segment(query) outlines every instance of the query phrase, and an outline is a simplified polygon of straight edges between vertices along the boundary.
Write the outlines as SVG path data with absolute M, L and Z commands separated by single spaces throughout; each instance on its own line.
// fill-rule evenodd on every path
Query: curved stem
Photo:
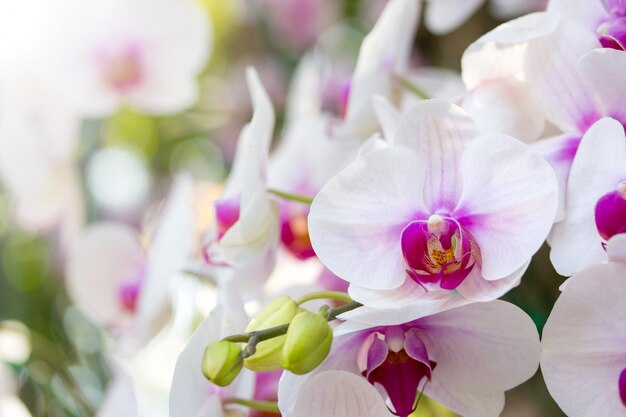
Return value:
M 270 193 L 282 198 L 286 200 L 302 203 L 310 205 L 313 201 L 313 198 L 296 194 L 290 193 L 268 188 L 267 191 Z
M 248 342 L 256 344 L 261 342 L 267 340 L 286 334 L 290 324 L 285 324 L 283 325 L 274 327 L 267 329 L 247 333 L 232 335 L 224 338 L 223 340 L 238 343 L 248 343 Z M 355 301 L 351 301 L 338 307 L 331 309 L 329 313 L 328 320 L 329 321 L 335 320 L 340 314 L 353 310 L 362 306 L 363 305 Z
M 280 411 L 276 402 L 266 401 L 262 401 L 248 400 L 237 398 L 232 398 L 234 399 L 229 399 L 225 401 L 226 405 L 227 403 L 242 405 L 246 407 L 266 412 L 280 414 Z
M 345 292 L 331 291 L 324 291 L 322 292 L 317 292 L 305 295 L 297 300 L 296 301 L 297 304 L 300 305 L 308 301 L 314 300 L 325 299 L 329 299 L 341 301 L 348 303 L 353 301 L 349 295 Z
M 421 99 L 430 99 L 431 97 L 407 78 L 397 75 L 396 74 L 395 79 L 401 87 L 405 89 Z

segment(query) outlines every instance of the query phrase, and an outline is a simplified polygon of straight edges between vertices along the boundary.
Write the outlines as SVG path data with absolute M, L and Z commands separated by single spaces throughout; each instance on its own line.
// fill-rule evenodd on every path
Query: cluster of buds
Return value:
M 333 331 L 328 321 L 334 319 L 336 314 L 326 306 L 320 309 L 318 314 L 300 307 L 299 303 L 286 296 L 282 296 L 270 303 L 253 318 L 245 329 L 245 334 L 230 336 L 223 340 L 211 343 L 205 349 L 202 361 L 202 371 L 206 378 L 218 386 L 228 386 L 244 367 L 255 372 L 265 372 L 283 369 L 299 375 L 309 373 L 319 366 L 329 354 L 333 338 Z

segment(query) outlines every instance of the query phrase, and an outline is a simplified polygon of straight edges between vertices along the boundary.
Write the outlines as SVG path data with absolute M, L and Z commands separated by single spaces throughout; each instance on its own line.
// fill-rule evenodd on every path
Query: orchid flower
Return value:
M 543 330 L 541 364 L 542 372 L 550 393 L 564 412 L 571 417 L 614 416 L 626 416 L 626 358 L 623 340 L 626 335 L 626 310 L 623 298 L 626 285 L 624 278 L 626 271 L 626 237 L 618 234 L 607 243 L 608 263 L 596 264 L 587 267 L 571 277 L 555 305 Z
M 279 385 L 279 407 L 284 417 L 307 417 L 319 416 L 346 417 L 356 415 L 368 417 L 394 416 L 407 417 L 419 407 L 419 397 L 422 393 L 456 412 L 468 417 L 498 417 L 504 406 L 504 392 L 530 378 L 538 368 L 540 349 L 538 332 L 531 319 L 517 307 L 502 301 L 494 301 L 461 307 L 398 325 L 384 325 L 390 317 L 388 312 L 382 311 L 376 319 L 361 323 L 347 321 L 336 329 L 333 347 L 327 359 L 312 373 L 300 377 L 285 371 Z
M 209 241 L 205 249 L 205 256 L 209 264 L 218 267 L 248 268 L 252 293 L 262 285 L 260 281 L 265 280 L 273 268 L 275 255 L 279 240 L 279 217 L 277 204 L 269 196 L 266 186 L 269 148 L 272 138 L 275 116 L 271 102 L 255 70 L 250 67 L 247 72 L 247 80 L 254 108 L 252 120 L 241 131 L 232 172 L 219 199 L 215 203 L 216 228 L 210 231 Z
M 401 118 L 390 147 L 375 150 L 362 156 L 328 182 L 317 195 L 311 207 L 309 226 L 313 248 L 322 262 L 334 273 L 351 284 L 349 292 L 355 300 L 376 308 L 395 308 L 403 314 L 414 314 L 404 307 L 421 308 L 419 301 L 424 298 L 446 302 L 452 299 L 486 301 L 497 298 L 517 284 L 531 257 L 543 243 L 553 223 L 557 204 L 557 184 L 550 166 L 523 144 L 505 135 L 480 135 L 473 120 L 459 107 L 440 100 L 425 100 Z
M 144 344 L 162 327 L 161 321 L 168 303 L 171 279 L 184 268 L 194 250 L 194 218 L 191 202 L 191 178 L 182 175 L 177 180 L 165 206 L 148 249 L 144 250 L 136 232 L 126 225 L 110 222 L 96 224 L 87 229 L 70 254 L 67 265 L 67 282 L 68 290 L 75 304 L 91 319 L 113 331 L 121 331 L 131 339 L 131 349 Z
M 46 37 L 47 48 L 38 50 L 41 60 L 41 67 L 45 69 L 44 77 L 70 100 L 82 115 L 98 117 L 107 116 L 126 105 L 151 114 L 163 114 L 181 111 L 193 104 L 197 94 L 195 79 L 207 61 L 211 40 L 209 24 L 206 14 L 198 4 L 189 0 L 132 0 L 102 0 L 94 1 L 68 0 L 60 3 L 50 15 L 49 21 L 44 23 L 40 35 Z
M 549 256 L 558 273 L 568 276 L 574 274 L 587 266 L 607 260 L 606 243 L 614 236 L 626 233 L 626 218 L 624 214 L 626 206 L 626 140 L 623 124 L 611 118 L 604 118 L 593 125 L 582 139 L 570 172 L 566 198 L 567 216 L 562 222 L 556 223 L 550 241 L 552 249 Z
M 606 116 L 624 120 L 619 86 L 608 85 L 605 80 L 614 78 L 620 72 L 626 58 L 618 51 L 607 49 L 601 50 L 597 35 L 574 21 L 566 19 L 554 12 L 535 13 L 507 23 L 484 36 L 468 48 L 463 59 L 463 77 L 472 94 L 465 107 L 473 114 L 479 112 L 483 114 L 481 127 L 490 126 L 493 131 L 518 131 L 529 125 L 527 132 L 535 132 L 525 137 L 528 142 L 536 140 L 542 129 L 543 118 L 532 109 L 541 108 L 544 117 L 561 132 L 534 145 L 555 169 L 560 184 L 560 204 L 558 220 L 562 220 L 566 215 L 565 200 L 569 171 L 581 139 L 595 122 Z M 533 97 L 519 98 L 531 92 Z

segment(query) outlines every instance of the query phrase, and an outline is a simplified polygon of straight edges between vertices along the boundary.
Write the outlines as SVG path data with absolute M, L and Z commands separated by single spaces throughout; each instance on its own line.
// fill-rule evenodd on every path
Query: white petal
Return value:
M 424 394 L 440 403 L 448 408 L 465 417 L 499 417 L 504 408 L 505 402 L 504 392 L 500 392 L 491 394 L 482 394 L 470 393 L 454 389 L 442 383 L 434 375 L 432 381 L 427 384 L 424 389 Z
M 465 22 L 482 4 L 485 0 L 430 0 L 426 9 L 425 23 L 430 32 L 437 34 L 445 34 L 457 28 Z
M 549 0 L 547 9 L 551 11 L 559 13 L 564 19 L 573 20 L 585 26 L 590 32 L 596 32 L 598 28 L 599 23 L 608 17 L 608 14 L 604 8 L 601 1 L 575 0 Z
M 383 136 L 389 143 L 393 143 L 396 128 L 401 118 L 401 114 L 399 110 L 395 108 L 387 98 L 383 96 L 374 96 L 373 101 L 374 111 L 381 127 L 382 128 Z
M 320 373 L 313 377 L 302 388 L 294 409 L 294 416 L 303 417 L 317 417 L 321 416 L 336 417 L 377 417 L 392 416 L 387 408 L 383 399 L 375 388 L 362 377 L 343 371 L 328 371 Z
M 456 218 L 470 231 L 480 247 L 483 278 L 490 280 L 499 279 L 509 275 L 524 265 L 540 247 L 548 235 L 556 214 L 558 199 L 558 189 L 555 176 L 549 164 L 527 146 L 509 136 L 483 136 L 467 147 L 461 161 L 461 168 L 464 182 L 462 199 L 455 213 L 467 213 L 469 224 L 464 219 Z
M 453 104 L 440 100 L 434 99 L 421 101 L 405 114 L 397 129 L 394 145 L 407 147 L 415 151 L 423 161 L 422 166 L 426 167 L 426 182 L 424 186 L 424 202 L 431 213 L 441 209 L 450 211 L 457 205 L 463 186 L 459 171 L 461 155 L 467 145 L 478 136 L 478 131 L 474 122 L 464 110 Z
M 626 82 L 623 78 L 623 75 L 626 71 L 626 56 L 620 51 L 607 48 L 590 51 L 579 60 L 579 68 L 583 76 L 589 83 L 595 93 L 599 96 L 605 115 L 610 116 L 622 121 L 626 121 L 626 109 L 624 109 L 623 98 L 626 93 Z
M 608 241 L 607 246 L 607 254 L 610 261 L 626 263 L 626 234 L 618 234 L 613 237 Z
M 529 43 L 525 65 L 529 82 L 533 86 L 546 114 L 548 120 L 565 132 L 581 132 L 588 127 L 589 120 L 595 120 L 599 116 L 598 105 L 592 91 L 582 77 L 578 68 L 578 60 L 583 54 L 592 49 L 600 47 L 599 42 L 594 34 L 586 31 L 578 25 L 562 21 L 552 35 Z
M 624 278 L 625 268 L 624 264 L 611 263 L 591 266 L 569 279 L 566 287 L 555 305 L 543 331 L 541 368 L 550 393 L 567 415 L 574 417 L 611 416 L 626 416 L 626 410 L 620 400 L 618 382 L 620 373 L 625 366 L 624 359 L 624 338 L 626 334 L 626 312 L 623 301 L 623 295 L 626 288 Z
M 493 80 L 472 90 L 466 97 L 463 103 L 463 108 L 472 116 L 483 133 L 500 133 L 508 135 L 529 143 L 537 139 L 543 131 L 545 123 L 544 116 L 539 104 L 526 84 L 514 80 Z
M 485 34 L 467 48 L 462 57 L 462 76 L 467 88 L 472 90 L 486 81 L 512 77 L 519 79 L 523 78 L 525 56 L 527 47 L 526 43 L 534 39 L 540 39 L 552 33 L 557 27 L 559 20 L 558 14 L 548 13 L 534 13 L 510 21 Z
M 133 275 L 137 273 L 144 263 L 144 253 L 135 231 L 124 225 L 110 222 L 106 222 L 94 225 L 87 229 L 70 253 L 67 265 L 67 285 L 69 293 L 78 307 L 93 320 L 102 324 L 112 324 L 124 315 L 119 296 L 120 287 L 125 280 L 132 279 Z
M 121 415 L 132 417 L 139 417 L 136 395 L 132 380 L 129 376 L 120 371 L 109 384 L 106 395 L 97 412 L 97 417 L 117 417 Z
M 528 315 L 512 304 L 497 300 L 489 303 L 477 303 L 465 306 L 420 319 L 419 326 L 427 336 L 428 353 L 437 364 L 432 375 L 443 385 L 463 392 L 481 394 L 493 394 L 511 389 L 532 377 L 538 368 L 540 351 L 539 336 L 535 325 Z
M 593 125 L 587 132 L 581 141 L 570 172 L 567 189 L 566 204 L 567 216 L 565 220 L 556 224 L 550 242 L 552 247 L 550 258 L 556 269 L 560 274 L 568 276 L 593 263 L 606 259 L 595 224 L 594 208 L 599 198 L 603 195 L 616 189 L 619 182 L 626 178 L 626 140 L 623 127 L 619 122 L 609 118 L 604 118 Z
M 416 213 L 423 211 L 421 187 L 423 183 L 424 171 L 417 155 L 405 149 L 393 147 L 376 151 L 358 159 L 327 183 L 320 191 L 311 206 L 309 218 L 309 230 L 313 247 L 320 260 L 335 274 L 346 281 L 371 289 L 388 289 L 397 287 L 403 283 L 405 278 L 405 267 L 400 240 L 402 231 Z

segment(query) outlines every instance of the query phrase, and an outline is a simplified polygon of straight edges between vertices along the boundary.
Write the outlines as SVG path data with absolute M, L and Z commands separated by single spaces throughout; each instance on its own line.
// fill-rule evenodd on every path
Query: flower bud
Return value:
M 321 316 L 308 311 L 303 311 L 296 316 L 292 321 L 287 332 L 286 337 L 281 356 L 281 364 L 283 368 L 290 371 L 295 374 L 305 374 L 313 370 L 322 363 L 329 353 L 332 344 L 333 332 L 326 319 Z
M 242 349 L 240 345 L 236 343 L 227 341 L 218 341 L 210 344 L 206 347 L 203 355 L 201 368 L 204 376 L 217 386 L 226 386 L 230 384 L 240 372 L 243 366 L 243 360 L 241 355 Z
M 263 330 L 289 323 L 300 310 L 296 302 L 286 296 L 282 296 L 272 302 L 259 312 L 251 321 L 245 330 L 248 333 L 254 331 Z M 286 336 L 283 335 L 258 343 L 254 354 L 244 360 L 244 365 L 249 369 L 258 372 L 272 371 L 281 369 L 280 358 L 283 346 Z

